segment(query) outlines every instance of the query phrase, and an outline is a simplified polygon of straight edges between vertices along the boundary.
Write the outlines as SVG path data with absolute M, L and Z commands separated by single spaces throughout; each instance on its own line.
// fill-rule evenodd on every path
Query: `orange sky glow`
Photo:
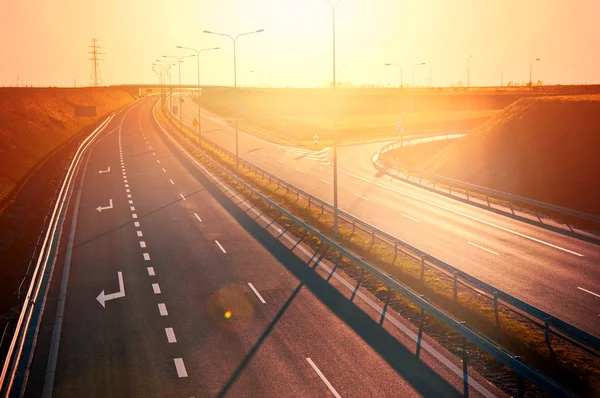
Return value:
M 264 33 L 241 38 L 238 42 L 238 86 L 313 87 L 326 85 L 331 79 L 331 11 L 325 0 L 44 0 L 25 0 L 0 2 L 0 85 L 52 85 L 61 86 L 88 85 L 91 64 L 86 53 L 91 37 L 97 37 L 105 53 L 101 68 L 104 84 L 154 83 L 158 80 L 150 65 L 163 55 L 185 55 L 176 45 L 199 48 L 220 46 L 222 50 L 203 53 L 201 59 L 202 84 L 232 85 L 232 42 L 226 38 L 202 34 L 203 29 L 234 35 L 263 28 Z M 411 84 L 413 66 L 424 61 L 426 65 L 415 68 L 415 85 L 446 86 L 467 81 L 467 58 L 471 55 L 471 86 L 500 85 L 502 73 L 504 81 L 528 81 L 530 60 L 541 58 L 534 66 L 534 79 L 553 84 L 577 84 L 600 83 L 600 55 L 598 51 L 600 0 L 452 0 L 343 0 L 337 11 L 337 51 L 338 81 L 351 81 L 354 85 L 369 84 L 399 86 L 401 70 L 384 66 L 385 62 L 402 64 L 405 84 Z M 196 82 L 196 61 L 192 59 L 182 63 L 182 81 L 191 84 Z

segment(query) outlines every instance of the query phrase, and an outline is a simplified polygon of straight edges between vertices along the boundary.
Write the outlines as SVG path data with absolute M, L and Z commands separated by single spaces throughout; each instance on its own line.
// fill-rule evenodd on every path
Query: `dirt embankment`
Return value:
M 135 99 L 131 94 L 122 89 L 104 88 L 2 88 L 0 92 L 0 204 L 18 188 L 31 170 L 60 145 L 72 137 L 79 130 L 96 122 L 91 118 L 79 118 L 78 123 L 74 116 L 74 105 L 95 105 L 97 109 L 97 120 Z M 0 212 L 6 206 L 0 205 Z
M 581 96 L 542 97 L 521 99 L 473 131 L 466 137 L 447 146 L 416 166 L 441 175 L 543 201 L 585 212 L 600 215 L 600 190 L 597 185 L 600 181 L 600 95 Z M 392 154 L 405 162 L 402 152 Z M 401 151 L 411 151 L 410 147 Z

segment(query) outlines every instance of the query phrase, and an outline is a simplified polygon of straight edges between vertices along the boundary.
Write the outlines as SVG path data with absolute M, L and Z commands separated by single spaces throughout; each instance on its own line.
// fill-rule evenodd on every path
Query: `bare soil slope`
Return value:
M 125 90 L 110 88 L 2 88 L 0 92 L 0 203 L 23 182 L 28 173 L 43 159 L 82 128 L 94 123 L 93 118 L 80 118 L 77 126 L 73 105 L 96 105 L 98 119 L 136 99 Z M 0 213 L 4 206 L 0 206 Z
M 583 96 L 541 97 L 520 99 L 462 139 L 444 148 L 423 165 L 426 170 L 453 178 L 547 202 L 594 214 L 600 214 L 600 115 L 600 95 Z

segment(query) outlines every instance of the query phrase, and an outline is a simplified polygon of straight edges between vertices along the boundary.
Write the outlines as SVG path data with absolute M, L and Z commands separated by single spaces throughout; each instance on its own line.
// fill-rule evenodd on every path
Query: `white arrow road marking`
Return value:
M 106 169 L 108 170 L 99 170 L 98 173 L 100 174 L 107 173 L 111 171 L 110 166 Z
M 98 212 L 102 212 L 102 210 L 106 210 L 111 209 L 113 208 L 113 204 L 112 199 L 109 199 L 109 206 L 107 207 L 98 206 L 96 209 Z
M 105 309 L 105 302 L 111 300 L 119 298 L 125 297 L 125 292 L 123 279 L 122 274 L 122 272 L 117 272 L 118 276 L 119 287 L 119 291 L 117 293 L 107 294 L 105 296 L 104 290 L 101 292 L 97 298 L 97 300 Z

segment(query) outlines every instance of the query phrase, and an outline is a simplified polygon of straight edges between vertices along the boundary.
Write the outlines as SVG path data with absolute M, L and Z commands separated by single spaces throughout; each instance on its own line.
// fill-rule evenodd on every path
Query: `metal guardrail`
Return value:
M 551 396 L 562 397 L 571 397 L 570 393 L 526 364 L 520 361 L 519 357 L 513 355 L 464 323 L 453 318 L 401 283 L 397 281 L 375 266 L 369 264 L 366 260 L 315 228 L 257 190 L 218 163 L 202 151 L 195 152 L 211 163 L 222 173 L 232 179 L 297 225 L 318 238 L 327 245 L 335 250 L 361 268 L 377 278 L 389 288 L 394 290 L 414 303 L 422 310 L 430 314 L 460 335 L 463 339 L 463 348 L 467 340 L 514 371 L 517 375 L 531 381 Z M 154 121 L 175 144 L 192 159 L 196 160 L 173 139 L 156 118 L 155 109 L 161 101 L 157 101 L 153 110 Z M 230 152 L 213 143 L 206 141 L 219 148 L 225 153 Z M 170 125 L 171 131 L 177 134 L 177 129 Z M 193 149 L 197 151 L 197 147 L 186 140 Z M 381 318 L 385 317 L 386 304 Z M 325 206 L 325 202 L 320 201 L 321 206 Z M 275 177 L 265 172 L 271 178 L 275 179 Z M 357 284 L 356 289 L 360 286 L 360 280 Z M 303 191 L 297 189 L 298 195 Z M 462 364 L 466 367 L 466 359 Z
M 502 301 L 536 319 L 544 327 L 547 341 L 552 327 L 559 334 L 569 337 L 586 348 L 595 352 L 600 352 L 600 339 L 552 315 L 513 296 L 441 260 L 349 213 L 338 208 L 339 219 L 351 225 L 353 229 L 358 228 L 371 235 L 373 243 L 376 238 L 394 248 L 394 257 L 399 251 L 421 262 L 422 271 L 427 265 L 442 271 L 454 280 L 455 297 L 457 285 L 459 281 L 491 296 L 491 300 L 493 300 L 496 319 L 498 319 L 498 302 Z M 321 208 L 321 212 L 327 211 L 333 214 L 333 205 L 285 181 L 263 169 L 241 158 L 239 158 L 240 165 L 259 174 L 263 177 L 276 182 L 278 186 L 292 192 L 308 201 L 309 207 L 313 205 Z M 235 159 L 235 154 L 209 140 L 203 138 L 203 142 L 209 144 L 232 159 Z
M 385 166 L 385 162 L 389 162 L 395 164 L 402 170 L 408 171 L 407 179 L 418 174 L 421 180 L 426 179 L 434 182 L 434 191 L 436 183 L 446 184 L 449 188 L 449 195 L 452 195 L 452 187 L 458 188 L 466 191 L 467 201 L 469 198 L 469 192 L 480 194 L 486 197 L 488 206 L 490 206 L 489 198 L 505 200 L 509 203 L 524 204 L 531 208 L 539 219 L 536 209 L 542 209 L 583 220 L 591 221 L 600 225 L 600 216 L 598 216 L 559 206 L 509 193 L 465 182 L 428 172 L 417 168 L 411 167 L 394 160 L 389 159 L 385 159 L 385 154 L 394 149 L 405 146 L 403 141 L 398 141 L 384 146 L 379 150 L 373 161 L 376 168 L 389 174 L 395 177 L 400 177 L 402 172 Z
M 38 314 L 43 300 L 39 300 L 40 294 L 44 295 L 48 284 L 48 267 L 55 259 L 62 223 L 66 214 L 70 190 L 84 153 L 93 142 L 98 133 L 112 120 L 114 114 L 104 120 L 79 146 L 72 160 L 59 192 L 37 260 L 31 279 L 28 290 L 23 301 L 23 305 L 16 323 L 11 342 L 5 358 L 0 376 L 0 394 L 7 396 L 11 392 L 16 375 L 22 360 L 23 351 L 31 349 L 33 345 L 32 326 L 37 329 L 37 321 L 34 315 Z M 27 352 L 27 356 L 31 356 L 32 352 Z

